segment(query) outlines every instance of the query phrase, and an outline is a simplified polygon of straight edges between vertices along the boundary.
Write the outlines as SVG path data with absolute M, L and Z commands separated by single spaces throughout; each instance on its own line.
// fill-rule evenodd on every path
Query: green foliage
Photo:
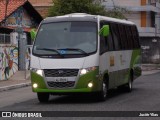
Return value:
M 100 4 L 100 2 L 95 2 L 95 0 L 54 0 L 54 5 L 50 8 L 49 12 L 49 16 L 56 16 L 68 14 L 73 13 L 85 13 L 99 15 L 97 14 L 102 15 L 106 15 L 106 12 L 105 7 Z
M 49 9 L 49 14 L 50 18 L 52 16 L 57 16 L 73 13 L 86 13 L 96 15 L 100 15 L 112 17 L 125 19 L 124 18 L 126 17 L 121 13 L 125 10 L 123 9 L 116 9 L 118 8 L 111 10 L 106 10 L 105 6 L 102 5 L 100 1 L 101 0 L 53 0 L 54 5 Z
M 129 12 L 124 8 L 118 7 L 114 7 L 114 9 L 108 10 L 107 11 L 107 16 L 110 17 L 122 19 L 126 19 L 125 15 L 123 14 L 128 14 Z

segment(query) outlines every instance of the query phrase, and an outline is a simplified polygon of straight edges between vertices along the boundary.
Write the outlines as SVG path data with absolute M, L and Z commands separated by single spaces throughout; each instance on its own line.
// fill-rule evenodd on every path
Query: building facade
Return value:
M 102 0 L 102 4 L 108 8 L 112 9 L 113 8 L 118 7 L 127 8 L 125 9 L 129 12 L 126 14 L 125 13 L 126 18 L 131 21 L 132 21 L 137 25 L 140 37 L 141 46 L 142 50 L 142 62 L 145 63 L 160 63 L 160 0 Z
M 30 61 L 30 48 L 27 48 L 27 44 L 31 44 L 32 42 L 30 38 L 30 30 L 35 27 L 39 25 L 39 24 L 42 20 L 41 16 L 27 0 L 9 0 L 7 4 L 6 5 L 6 0 L 0 0 L 0 49 L 0 80 L 6 80 L 8 79 L 12 76 L 19 70 L 24 70 L 29 67 Z

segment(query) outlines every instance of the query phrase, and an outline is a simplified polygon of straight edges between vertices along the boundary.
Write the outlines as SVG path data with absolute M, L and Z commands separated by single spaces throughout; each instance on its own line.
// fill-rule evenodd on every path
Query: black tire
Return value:
M 131 92 L 132 90 L 132 80 L 130 78 L 129 81 L 126 85 L 125 88 L 126 92 Z
M 102 83 L 102 89 L 99 93 L 98 91 L 96 98 L 100 101 L 105 101 L 107 97 L 108 92 L 108 88 L 106 82 L 104 80 Z
M 125 89 L 127 92 L 131 92 L 133 87 L 133 72 L 131 72 L 129 80 L 125 87 Z
M 48 102 L 49 98 L 49 93 L 37 93 L 37 95 L 39 102 L 43 103 Z

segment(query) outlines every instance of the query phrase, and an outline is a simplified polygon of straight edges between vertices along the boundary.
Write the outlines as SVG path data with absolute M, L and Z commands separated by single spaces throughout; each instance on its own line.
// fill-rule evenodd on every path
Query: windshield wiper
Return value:
M 63 57 L 65 56 L 61 54 L 57 49 L 45 48 L 37 48 L 37 50 L 40 50 L 51 51 L 55 52 L 62 57 Z
M 88 56 L 90 55 L 86 52 L 80 49 L 76 48 L 63 48 L 61 49 L 56 49 L 59 50 L 65 50 L 74 51 L 78 51 L 82 53 L 87 56 Z

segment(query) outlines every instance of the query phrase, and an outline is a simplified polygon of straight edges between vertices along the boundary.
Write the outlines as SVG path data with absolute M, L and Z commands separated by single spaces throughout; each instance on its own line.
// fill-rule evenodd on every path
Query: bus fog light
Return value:
M 89 82 L 91 83 L 88 83 L 88 87 L 91 88 L 93 87 L 93 83 Z
M 34 83 L 33 86 L 33 88 L 37 88 L 38 86 L 38 84 Z

